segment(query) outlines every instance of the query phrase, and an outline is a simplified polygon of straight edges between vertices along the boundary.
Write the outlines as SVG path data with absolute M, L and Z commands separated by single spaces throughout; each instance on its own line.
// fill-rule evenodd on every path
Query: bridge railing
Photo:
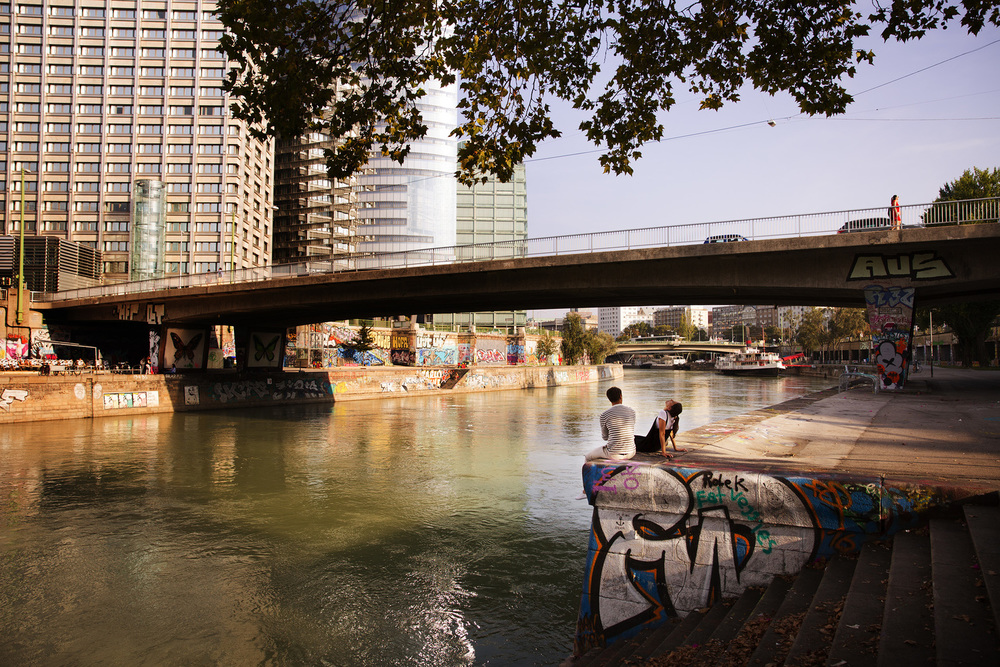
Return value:
M 309 260 L 304 262 L 170 277 L 100 286 L 39 295 L 38 301 L 56 301 L 204 286 L 244 283 L 328 273 L 393 269 L 471 262 L 628 250 L 707 243 L 825 235 L 834 233 L 886 229 L 890 226 L 888 207 L 875 208 L 608 231 L 584 234 L 555 236 L 447 247 L 374 253 L 359 253 L 339 258 Z M 988 222 L 997 222 L 1000 217 L 1000 197 L 902 206 L 900 211 L 903 228 Z

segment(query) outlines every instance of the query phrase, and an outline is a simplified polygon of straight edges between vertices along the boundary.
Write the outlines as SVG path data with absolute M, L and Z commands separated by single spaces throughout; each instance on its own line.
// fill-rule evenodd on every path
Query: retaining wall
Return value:
M 577 656 L 592 647 L 628 639 L 644 629 L 707 606 L 718 599 L 738 596 L 745 588 L 767 586 L 775 576 L 798 573 L 806 563 L 841 553 L 858 551 L 867 540 L 882 539 L 903 528 L 915 526 L 929 509 L 968 494 L 958 489 L 890 483 L 880 479 L 852 479 L 817 476 L 787 477 L 744 471 L 674 468 L 661 463 L 598 461 L 583 465 L 584 486 L 594 511 L 575 646 Z
M 391 367 L 381 368 L 352 368 L 240 376 L 234 373 L 215 373 L 180 375 L 120 375 L 107 373 L 48 377 L 15 373 L 0 375 L 0 424 L 17 422 L 195 410 L 388 398 L 409 395 L 476 392 L 579 384 L 623 378 L 621 365 L 596 366 L 530 366 L 459 369 Z

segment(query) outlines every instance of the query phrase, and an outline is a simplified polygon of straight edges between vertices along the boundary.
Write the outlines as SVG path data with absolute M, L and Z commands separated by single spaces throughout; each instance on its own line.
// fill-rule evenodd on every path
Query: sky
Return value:
M 568 105 L 554 107 L 556 123 L 565 136 L 543 143 L 527 164 L 529 238 L 557 235 L 887 206 L 892 195 L 898 194 L 903 205 L 933 202 L 941 186 L 960 177 L 967 168 L 1000 168 L 1000 28 L 987 26 L 974 38 L 956 24 L 944 31 L 934 31 L 918 41 L 901 44 L 874 37 L 859 46 L 876 50 L 874 65 L 861 64 L 855 77 L 844 84 L 856 98 L 843 116 L 802 116 L 791 97 L 744 89 L 740 101 L 717 111 L 699 111 L 694 95 L 677 91 L 678 104 L 662 115 L 665 140 L 645 146 L 631 176 L 606 175 L 598 161 L 598 150 L 576 128 L 580 118 Z M 532 311 L 540 319 L 561 314 L 561 310 Z

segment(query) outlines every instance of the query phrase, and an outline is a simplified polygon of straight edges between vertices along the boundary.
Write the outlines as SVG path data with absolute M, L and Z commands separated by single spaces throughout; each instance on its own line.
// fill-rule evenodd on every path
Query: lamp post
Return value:
M 19 249 L 18 259 L 19 258 L 18 272 L 19 280 L 17 300 L 17 308 L 16 321 L 19 326 L 24 323 L 24 314 L 23 293 L 25 288 L 24 273 L 24 219 L 25 197 L 24 193 L 25 187 L 25 170 L 22 164 L 20 171 L 20 184 L 21 188 L 20 197 Z

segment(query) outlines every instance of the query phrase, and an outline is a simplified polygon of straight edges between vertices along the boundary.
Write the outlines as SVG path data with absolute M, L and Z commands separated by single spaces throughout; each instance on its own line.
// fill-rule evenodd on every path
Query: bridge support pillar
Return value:
M 890 390 L 901 389 L 904 385 L 912 358 L 912 342 L 915 289 L 911 287 L 902 287 L 876 284 L 865 288 L 865 296 L 869 324 L 872 331 L 872 343 L 874 362 L 877 366 L 882 389 Z
M 273 327 L 238 325 L 233 327 L 237 369 L 242 371 L 266 370 L 277 371 L 283 369 L 287 334 L 286 330 Z

